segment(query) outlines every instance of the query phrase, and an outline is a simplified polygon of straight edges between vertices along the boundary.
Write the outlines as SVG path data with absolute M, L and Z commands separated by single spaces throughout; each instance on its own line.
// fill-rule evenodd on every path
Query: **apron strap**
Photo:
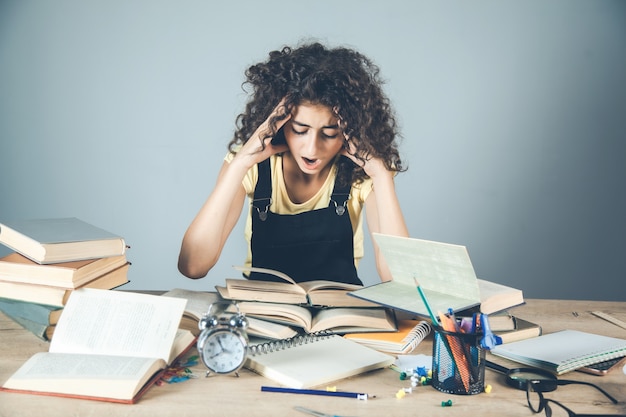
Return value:
M 257 164 L 258 172 L 257 185 L 256 183 L 252 204 L 258 215 L 261 221 L 265 221 L 267 218 L 267 214 L 272 201 L 271 197 L 272 193 L 271 173 L 270 164 L 270 160 L 267 159 Z
M 335 187 L 331 196 L 329 204 L 329 207 L 334 208 L 335 212 L 338 216 L 342 216 L 346 211 L 347 207 L 347 203 L 350 198 L 351 184 L 345 185 L 337 188 L 337 180 L 335 180 Z M 336 177 L 340 176 L 338 172 Z

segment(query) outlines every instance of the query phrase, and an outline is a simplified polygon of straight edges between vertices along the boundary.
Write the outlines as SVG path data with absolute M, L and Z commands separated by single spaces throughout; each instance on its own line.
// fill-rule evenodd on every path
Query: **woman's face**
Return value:
M 303 102 L 293 110 L 290 120 L 285 124 L 284 129 L 285 138 L 291 154 L 301 170 L 305 173 L 311 175 L 318 174 L 331 163 L 342 148 L 344 141 L 343 135 L 338 125 L 338 119 L 327 106 Z

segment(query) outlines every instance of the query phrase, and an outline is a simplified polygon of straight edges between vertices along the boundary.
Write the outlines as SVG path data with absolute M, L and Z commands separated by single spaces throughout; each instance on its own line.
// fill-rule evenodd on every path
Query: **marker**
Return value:
M 342 391 L 329 391 L 325 390 L 305 389 L 300 389 L 279 387 L 261 386 L 261 391 L 267 392 L 286 393 L 296 394 L 329 396 L 338 397 L 355 398 L 359 400 L 368 400 L 369 395 L 365 393 L 361 393 Z

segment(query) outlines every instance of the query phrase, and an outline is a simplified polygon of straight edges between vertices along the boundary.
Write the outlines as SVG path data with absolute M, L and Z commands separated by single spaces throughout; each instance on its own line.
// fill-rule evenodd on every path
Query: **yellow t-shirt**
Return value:
M 334 186 L 337 169 L 336 165 L 333 166 L 322 188 L 309 200 L 300 204 L 293 203 L 289 198 L 284 181 L 282 161 L 282 157 L 274 154 L 270 159 L 272 190 L 272 203 L 269 210 L 277 214 L 294 214 L 328 207 Z M 351 222 L 353 231 L 354 253 L 355 267 L 358 267 L 359 260 L 363 257 L 364 247 L 363 249 L 364 235 L 362 221 L 362 216 L 364 203 L 372 189 L 372 179 L 365 179 L 362 183 L 353 184 L 350 193 L 350 198 L 347 203 L 347 207 Z M 258 177 L 258 168 L 255 164 L 248 172 L 242 182 L 249 201 L 249 208 L 246 220 L 244 235 L 248 245 L 248 251 L 245 265 L 250 266 L 252 258 L 251 252 L 252 218 L 252 200 Z M 230 163 L 234 156 L 231 152 L 224 159 Z

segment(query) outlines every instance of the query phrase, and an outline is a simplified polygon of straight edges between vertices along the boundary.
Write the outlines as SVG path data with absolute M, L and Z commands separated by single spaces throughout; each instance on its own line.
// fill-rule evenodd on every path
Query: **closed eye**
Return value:
M 297 130 L 292 124 L 291 128 L 292 132 L 297 135 L 302 135 L 306 134 L 308 129 L 301 130 Z

